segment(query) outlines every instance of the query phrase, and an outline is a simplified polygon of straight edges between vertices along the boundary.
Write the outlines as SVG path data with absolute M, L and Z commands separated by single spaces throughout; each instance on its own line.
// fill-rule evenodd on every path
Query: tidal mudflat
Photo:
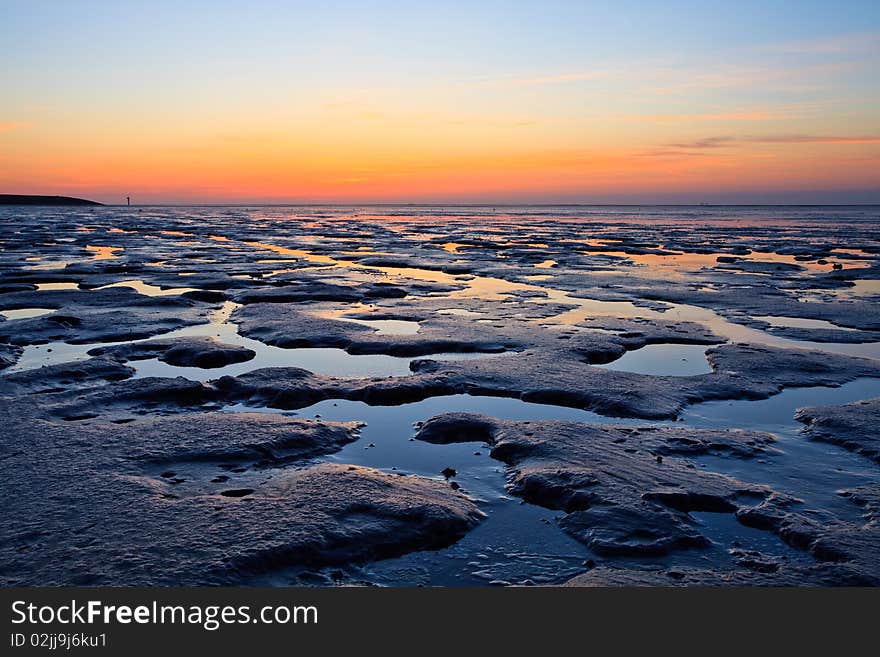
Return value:
M 478 208 L 474 207 L 50 208 L 2 207 L 0 213 L 0 400 L 4 521 L 0 530 L 0 574 L 5 585 L 258 584 L 280 585 L 876 585 L 880 584 L 880 478 L 877 427 L 880 422 L 880 207 L 584 207 Z

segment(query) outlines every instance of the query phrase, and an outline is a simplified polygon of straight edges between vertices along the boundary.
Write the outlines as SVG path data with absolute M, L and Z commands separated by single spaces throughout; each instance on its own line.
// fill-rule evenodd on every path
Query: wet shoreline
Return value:
M 109 550 L 148 549 L 168 528 L 215 514 L 218 529 L 283 512 L 278 492 L 296 472 L 342 496 L 317 521 L 295 492 L 285 500 L 303 528 L 290 537 L 239 529 L 219 534 L 179 574 L 188 582 L 291 584 L 560 584 L 598 564 L 601 571 L 706 568 L 739 573 L 754 568 L 814 583 L 830 554 L 867 583 L 878 576 L 863 556 L 876 546 L 872 502 L 854 503 L 878 488 L 878 466 L 857 452 L 868 438 L 848 436 L 837 445 L 808 439 L 795 415 L 796 408 L 880 398 L 880 244 L 872 233 L 870 208 L 639 210 L 613 208 L 511 209 L 167 208 L 76 210 L 0 209 L 0 359 L 0 389 L 10 426 L 3 468 L 20 489 L 40 496 L 70 485 L 70 467 L 86 468 L 81 515 L 99 518 L 108 511 L 103 489 L 145 512 L 143 529 L 98 535 L 81 548 L 93 582 L 115 582 L 115 565 L 99 566 Z M 421 422 L 459 412 L 518 423 L 564 421 L 567 432 L 595 426 L 667 427 L 671 443 L 613 453 L 616 471 L 592 472 L 602 487 L 644 457 L 683 471 L 677 486 L 693 502 L 668 502 L 661 468 L 634 499 L 613 486 L 583 507 L 551 500 L 586 493 L 575 485 L 598 456 L 587 449 L 563 458 L 568 484 L 530 478 L 529 471 L 561 457 L 548 452 L 522 463 L 504 459 L 484 440 L 434 446 L 414 439 Z M 153 420 L 217 413 L 239 413 L 256 438 L 263 430 L 261 416 L 307 419 L 328 430 L 345 423 L 365 423 L 348 442 L 321 455 L 282 456 L 271 446 L 260 460 L 168 457 L 178 465 L 154 468 L 126 458 L 122 440 L 150 441 Z M 27 543 L 37 565 L 69 554 L 70 544 L 21 538 L 40 531 L 30 516 L 48 512 L 50 533 L 71 529 L 55 508 L 29 498 L 14 507 L 6 544 Z M 691 430 L 724 444 L 740 430 L 774 435 L 773 451 L 748 457 L 711 448 L 691 454 L 678 451 Z M 107 441 L 107 449 L 68 450 L 36 478 L 27 448 L 62 450 L 62 439 Z M 74 573 L 56 565 L 41 576 L 7 554 L 6 582 L 71 582 Z M 370 497 L 390 473 L 402 479 L 393 502 Z M 346 485 L 364 492 L 363 512 L 345 511 Z M 373 552 L 355 552 L 345 540 L 368 529 Z M 212 417 L 211 455 L 225 443 L 221 419 Z M 748 499 L 716 491 L 723 486 L 754 487 Z M 406 509 L 417 496 L 426 505 L 416 525 Z M 324 547 L 306 548 L 311 533 L 334 538 Z M 388 532 L 404 526 L 421 528 L 396 542 Z M 827 230 L 822 213 L 835 214 L 835 230 Z M 183 531 L 179 550 L 197 539 Z M 612 557 L 589 546 L 616 546 Z M 138 581 L 153 584 L 147 564 Z M 219 554 L 237 555 L 232 569 Z

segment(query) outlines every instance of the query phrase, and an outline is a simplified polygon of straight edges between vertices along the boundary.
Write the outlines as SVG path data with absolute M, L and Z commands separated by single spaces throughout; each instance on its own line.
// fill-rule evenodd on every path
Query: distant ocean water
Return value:
M 0 206 L 0 219 L 10 219 L 49 213 L 60 213 L 80 215 L 114 213 L 126 215 L 210 217 L 215 220 L 225 217 L 277 220 L 287 218 L 292 219 L 350 220 L 429 221 L 445 218 L 452 221 L 474 219 L 487 221 L 528 222 L 559 221 L 604 224 L 627 223 L 660 225 L 689 223 L 752 226 L 814 224 L 829 224 L 838 225 L 876 223 L 880 229 L 880 205 L 639 205 L 343 205 L 187 205 L 72 207 L 30 207 Z
M 345 214 L 407 218 L 448 216 L 459 217 L 474 217 L 506 219 L 526 218 L 597 222 L 650 222 L 654 223 L 691 221 L 696 222 L 780 223 L 799 222 L 880 222 L 880 205 L 818 206 L 769 206 L 765 205 L 743 206 L 700 205 L 622 206 L 615 205 L 503 206 L 356 206 L 342 207 L 328 206 L 322 209 Z

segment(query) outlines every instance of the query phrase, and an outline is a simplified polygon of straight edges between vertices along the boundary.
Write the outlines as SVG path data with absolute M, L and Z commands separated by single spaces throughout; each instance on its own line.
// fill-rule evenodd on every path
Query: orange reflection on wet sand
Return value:
M 121 257 L 116 253 L 123 250 L 122 247 L 116 247 L 92 245 L 87 245 L 85 248 L 93 253 L 92 260 L 104 260 L 115 259 Z

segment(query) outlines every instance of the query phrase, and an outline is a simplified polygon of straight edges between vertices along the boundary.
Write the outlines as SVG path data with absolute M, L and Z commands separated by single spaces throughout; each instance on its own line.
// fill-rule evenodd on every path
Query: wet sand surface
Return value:
M 8 484 L 0 563 L 4 584 L 534 585 L 547 584 L 880 584 L 880 483 L 874 427 L 880 418 L 880 392 L 880 207 L 480 208 L 471 207 L 51 208 L 3 207 L 0 211 L 0 393 L 4 431 L 0 469 Z

